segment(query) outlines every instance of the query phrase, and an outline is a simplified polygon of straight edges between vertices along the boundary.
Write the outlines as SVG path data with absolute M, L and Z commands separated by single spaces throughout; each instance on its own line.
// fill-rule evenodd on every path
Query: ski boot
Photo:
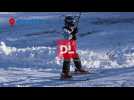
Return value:
M 72 78 L 72 76 L 70 72 L 70 59 L 65 59 L 63 63 L 63 67 L 61 77 L 61 79 L 65 80 L 63 79 L 68 79 Z
M 75 73 L 80 74 L 88 74 L 88 71 L 84 70 L 86 69 L 80 68 L 78 69 L 77 67 L 75 70 Z
M 64 73 L 62 73 L 60 79 L 64 80 L 69 79 L 73 78 L 72 77 L 72 75 L 68 72 Z
M 74 63 L 76 68 L 75 69 L 75 73 L 78 74 L 87 74 L 89 72 L 87 71 L 83 68 L 82 67 L 80 58 L 79 57 L 74 59 Z

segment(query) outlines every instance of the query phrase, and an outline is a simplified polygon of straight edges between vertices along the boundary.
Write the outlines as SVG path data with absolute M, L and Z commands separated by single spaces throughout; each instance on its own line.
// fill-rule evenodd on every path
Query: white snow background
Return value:
M 134 86 L 134 81 L 133 77 L 134 73 L 134 12 L 93 12 L 83 13 L 81 17 L 79 25 L 78 42 L 78 52 L 80 55 L 82 61 L 82 65 L 90 71 L 92 75 L 81 76 L 78 81 L 61 81 L 57 79 L 61 76 L 60 75 L 62 67 L 62 60 L 57 59 L 56 54 L 56 41 L 61 38 L 64 16 L 67 15 L 78 15 L 78 12 L 74 13 L 70 12 L 52 12 L 42 13 L 28 12 L 30 13 L 19 12 L 15 13 L 15 12 L 10 13 L 4 12 L 6 13 L 0 13 L 0 87 L 16 87 L 23 86 L 30 87 L 35 86 L 39 87 L 54 86 L 89 87 L 93 87 L 100 86 L 105 87 L 110 86 L 114 87 L 129 86 Z M 16 20 L 15 26 L 11 27 L 8 22 L 8 17 L 13 16 Z M 71 63 L 71 71 L 75 70 L 74 69 L 73 63 Z

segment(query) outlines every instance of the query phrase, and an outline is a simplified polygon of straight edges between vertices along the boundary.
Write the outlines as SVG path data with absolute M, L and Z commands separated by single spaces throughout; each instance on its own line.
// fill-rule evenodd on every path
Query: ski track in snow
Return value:
M 65 86 L 74 87 L 81 87 L 100 86 L 98 87 L 105 86 L 119 86 L 117 87 L 124 86 L 132 86 L 134 85 L 133 78 L 134 72 L 134 68 L 130 67 L 132 68 L 128 68 L 110 69 L 106 69 L 99 71 L 97 71 L 88 75 L 73 76 L 75 80 L 65 80 L 67 81 L 59 80 L 57 77 L 60 75 L 57 73 L 50 73 L 49 70 L 40 69 L 34 69 L 26 68 L 22 70 L 23 69 L 17 68 L 10 68 L 7 70 L 1 69 L 0 80 L 1 80 L 0 85 L 1 86 L 10 87 L 15 86 L 19 87 L 20 86 L 29 87 L 33 86 L 40 87 L 40 86 L 47 87 L 54 87 L 52 86 L 61 87 L 67 87 Z M 77 80 L 78 78 L 78 82 Z

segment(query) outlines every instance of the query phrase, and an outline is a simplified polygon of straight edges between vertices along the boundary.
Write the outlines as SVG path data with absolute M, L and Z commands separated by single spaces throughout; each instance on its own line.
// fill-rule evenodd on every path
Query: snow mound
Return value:
M 9 47 L 3 42 L 1 42 L 0 47 L 0 58 L 3 59 L 3 61 L 7 61 L 6 60 L 9 62 L 9 66 L 14 65 L 16 65 L 16 63 L 19 63 L 22 67 L 27 66 L 34 66 L 43 67 L 45 64 L 45 67 L 49 67 L 62 66 L 62 60 L 58 59 L 56 56 L 56 47 L 46 47 L 42 46 L 38 47 L 31 47 L 23 48 Z M 83 66 L 87 68 L 116 68 L 127 67 L 134 66 L 134 47 L 128 47 L 126 48 L 117 48 L 109 52 L 99 52 L 91 51 L 87 49 L 88 50 L 78 50 L 78 52 L 80 55 L 82 62 Z M 1 61 L 2 64 L 2 60 Z M 8 67 L 8 64 L 7 65 Z M 73 67 L 73 64 L 72 65 Z
M 81 59 L 84 67 L 85 66 L 91 68 L 116 68 L 129 67 L 134 66 L 134 47 L 128 47 L 124 48 L 117 48 L 109 52 L 97 52 L 86 50 L 82 51 L 84 50 L 79 50 L 79 54 L 81 55 Z
M 17 67 L 21 66 L 22 67 L 28 66 L 27 67 L 35 66 L 38 67 L 42 66 L 42 68 L 45 64 L 46 68 L 48 66 L 52 67 L 53 66 L 57 65 L 58 63 L 56 56 L 56 48 L 52 47 L 47 47 L 43 46 L 37 47 L 31 47 L 21 48 L 11 47 L 7 46 L 4 42 L 1 42 L 0 46 L 0 50 L 1 66 L 3 66 L 1 65 L 9 67 L 13 66 Z M 4 62 L 7 62 L 8 60 L 8 64 L 4 64 Z

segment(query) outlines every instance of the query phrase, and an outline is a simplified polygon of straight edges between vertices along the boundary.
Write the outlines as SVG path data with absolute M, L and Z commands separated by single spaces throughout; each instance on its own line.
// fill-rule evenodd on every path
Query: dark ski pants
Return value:
M 62 72 L 65 73 L 69 72 L 70 70 L 70 63 L 71 59 L 64 59 L 63 63 L 63 67 Z M 80 58 L 78 56 L 77 58 L 73 58 L 73 61 L 75 65 L 76 69 L 80 69 L 82 67 Z

